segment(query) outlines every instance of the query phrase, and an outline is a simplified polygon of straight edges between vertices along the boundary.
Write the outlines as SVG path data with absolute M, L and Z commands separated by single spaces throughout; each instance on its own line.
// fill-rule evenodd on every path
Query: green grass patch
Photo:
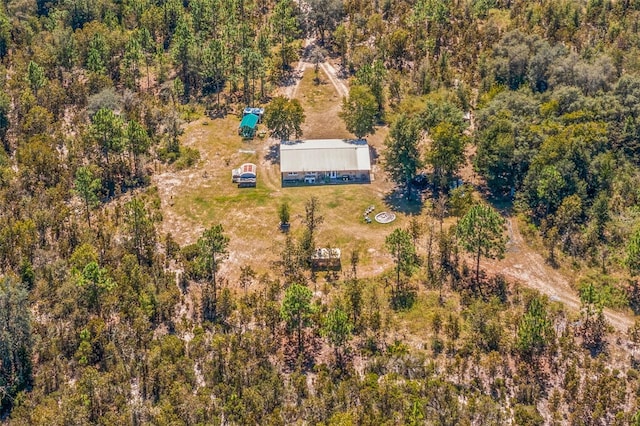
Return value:
M 337 95 L 333 86 L 331 83 L 321 70 L 319 73 L 320 79 L 319 85 L 315 81 L 315 73 L 312 67 L 305 71 L 298 90 L 298 97 L 302 98 L 301 102 L 305 105 L 305 112 L 308 108 L 312 112 L 316 110 L 323 110 L 335 104 L 335 98 Z
M 193 166 L 198 162 L 200 158 L 200 154 L 198 150 L 188 147 L 180 147 L 180 155 L 174 163 L 174 167 L 178 170 L 183 170 Z
M 425 337 L 432 333 L 432 329 L 433 319 L 436 313 L 440 314 L 442 318 L 446 318 L 448 313 L 456 311 L 458 307 L 457 300 L 449 297 L 445 302 L 444 305 L 440 305 L 439 298 L 439 293 L 436 291 L 429 291 L 425 292 L 419 292 L 417 299 L 412 308 L 406 311 L 402 311 L 397 313 L 398 320 L 407 327 L 408 331 L 419 336 Z
M 246 203 L 253 205 L 266 205 L 270 198 L 270 194 L 266 190 L 262 190 L 258 188 L 253 189 L 247 188 L 243 188 L 239 193 L 214 197 L 211 198 L 211 201 L 216 204 L 235 205 L 243 205 Z
M 582 295 L 591 284 L 593 287 L 596 303 L 608 308 L 619 309 L 629 308 L 629 302 L 625 291 L 619 287 L 618 282 L 615 278 L 608 275 L 598 274 L 593 274 L 593 273 L 579 280 L 578 289 Z

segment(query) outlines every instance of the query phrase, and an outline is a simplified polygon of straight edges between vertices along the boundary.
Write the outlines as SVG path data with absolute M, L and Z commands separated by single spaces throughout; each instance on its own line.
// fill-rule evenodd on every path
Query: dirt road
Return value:
M 307 38 L 304 43 L 304 53 L 301 57 L 295 69 L 292 74 L 292 79 L 289 84 L 285 85 L 281 90 L 282 95 L 292 99 L 296 97 L 299 84 L 306 69 L 313 66 L 313 64 L 306 61 L 307 52 L 310 52 L 316 42 L 314 38 Z M 347 97 L 349 93 L 349 89 L 343 80 L 338 77 L 338 72 L 334 66 L 326 60 L 319 64 L 320 68 L 326 75 L 329 80 L 335 88 L 340 97 Z
M 580 311 L 581 303 L 579 297 L 571 287 L 567 278 L 558 271 L 549 266 L 541 255 L 529 247 L 524 241 L 515 220 L 507 218 L 507 226 L 509 237 L 505 258 L 495 264 L 496 271 L 510 278 L 515 279 L 527 286 L 547 295 L 551 300 L 562 302 L 570 309 L 576 311 Z M 625 334 L 628 328 L 633 325 L 634 319 L 630 316 L 623 313 L 611 311 L 607 309 L 604 313 L 609 323 L 619 332 Z
M 322 63 L 321 62 L 320 67 L 327 76 L 333 85 L 340 96 L 341 97 L 348 97 L 349 93 L 349 90 L 343 80 L 338 77 L 338 73 L 334 66 L 326 61 Z

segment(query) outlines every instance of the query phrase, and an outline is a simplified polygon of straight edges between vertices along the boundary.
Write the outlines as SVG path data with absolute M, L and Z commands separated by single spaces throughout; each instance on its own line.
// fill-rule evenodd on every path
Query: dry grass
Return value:
M 305 70 L 304 75 L 297 91 L 298 97 L 305 111 L 306 120 L 303 126 L 303 133 L 305 138 L 310 139 L 347 138 L 353 137 L 346 129 L 343 121 L 339 118 L 338 114 L 341 109 L 341 98 L 324 73 L 320 69 L 319 73 L 320 81 L 318 85 L 314 80 L 315 74 L 313 67 Z
M 277 260 L 285 237 L 278 229 L 277 207 L 285 200 L 291 205 L 291 231 L 295 237 L 303 230 L 304 203 L 314 195 L 320 200 L 320 213 L 324 218 L 317 237 L 317 245 L 342 248 L 345 266 L 347 266 L 350 251 L 358 249 L 360 253 L 361 265 L 359 269 L 363 275 L 377 274 L 390 265 L 391 260 L 384 249 L 384 239 L 395 227 L 406 225 L 407 217 L 399 212 L 394 223 L 386 225 L 376 223 L 366 224 L 363 219 L 363 212 L 370 204 L 375 206 L 375 213 L 389 209 L 383 199 L 393 188 L 378 165 L 373 165 L 374 182 L 370 184 L 281 188 L 279 166 L 268 159 L 270 147 L 278 143 L 271 139 L 258 139 L 243 142 L 237 134 L 238 117 L 230 116 L 213 120 L 201 118 L 186 125 L 181 142 L 200 151 L 201 161 L 193 168 L 178 172 L 166 171 L 155 176 L 153 181 L 158 187 L 163 209 L 163 232 L 170 232 L 181 245 L 194 243 L 205 229 L 220 222 L 230 237 L 230 257 L 224 268 L 232 280 L 238 277 L 240 266 L 248 264 L 261 273 L 271 270 L 271 262 Z M 350 137 L 337 115 L 340 103 L 334 88 L 329 84 L 313 85 L 313 69 L 306 71 L 297 94 L 301 96 L 307 117 L 305 138 L 327 138 Z M 247 161 L 258 163 L 258 184 L 256 188 L 237 188 L 231 181 L 231 169 Z M 387 129 L 381 129 L 368 141 L 380 151 Z

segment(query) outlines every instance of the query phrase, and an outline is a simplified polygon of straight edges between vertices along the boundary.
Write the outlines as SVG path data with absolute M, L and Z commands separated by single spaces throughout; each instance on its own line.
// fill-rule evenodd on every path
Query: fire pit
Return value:
M 396 218 L 396 215 L 393 213 L 383 212 L 379 213 L 375 215 L 375 220 L 380 223 L 384 224 L 393 222 Z

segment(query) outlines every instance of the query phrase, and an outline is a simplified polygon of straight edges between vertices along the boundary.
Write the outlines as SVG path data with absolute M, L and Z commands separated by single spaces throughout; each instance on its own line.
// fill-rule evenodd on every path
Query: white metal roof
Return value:
M 282 142 L 280 146 L 280 160 L 281 172 L 308 172 L 350 171 L 371 170 L 369 147 L 366 140 L 327 139 L 319 140 L 291 141 Z
M 241 176 L 246 177 L 251 176 L 255 177 L 257 173 L 256 172 L 257 168 L 255 164 L 251 163 L 244 163 L 238 168 L 232 170 L 232 176 Z

